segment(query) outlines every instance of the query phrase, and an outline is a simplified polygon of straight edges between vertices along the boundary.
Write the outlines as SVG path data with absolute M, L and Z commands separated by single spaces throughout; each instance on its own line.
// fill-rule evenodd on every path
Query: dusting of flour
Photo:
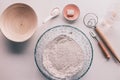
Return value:
M 46 70 L 51 74 L 56 77 L 60 78 L 64 78 L 72 76 L 76 74 L 81 70 L 83 66 L 84 58 L 83 53 L 80 46 L 71 38 L 65 35 L 61 35 L 57 37 L 53 40 L 48 43 L 44 49 L 43 58 L 43 64 Z

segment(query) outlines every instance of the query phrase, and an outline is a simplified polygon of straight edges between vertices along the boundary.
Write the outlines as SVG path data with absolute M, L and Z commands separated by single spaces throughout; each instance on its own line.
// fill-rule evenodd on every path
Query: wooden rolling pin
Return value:
M 99 27 L 96 27 L 95 30 L 96 32 L 105 44 L 109 50 L 110 50 L 112 54 L 119 63 L 120 63 L 120 59 L 111 45 L 109 41 L 102 31 L 101 31 Z

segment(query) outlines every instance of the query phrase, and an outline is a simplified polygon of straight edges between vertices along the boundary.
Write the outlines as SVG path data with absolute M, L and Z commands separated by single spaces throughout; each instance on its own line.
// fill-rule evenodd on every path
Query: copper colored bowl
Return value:
M 64 18 L 70 21 L 74 21 L 74 20 L 78 19 L 79 15 L 80 15 L 80 11 L 79 7 L 78 7 L 74 4 L 69 4 L 65 6 L 63 10 L 63 14 Z M 73 16 L 68 16 L 67 14 L 67 10 L 74 10 L 74 12 Z

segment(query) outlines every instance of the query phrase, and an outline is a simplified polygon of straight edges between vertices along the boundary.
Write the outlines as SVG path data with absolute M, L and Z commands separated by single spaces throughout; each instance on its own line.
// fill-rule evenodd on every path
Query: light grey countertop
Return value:
M 52 27 L 58 25 L 62 24 L 60 25 L 66 24 L 74 26 L 78 28 L 84 32 L 87 35 L 91 42 L 93 46 L 94 52 L 93 62 L 91 67 L 90 69 L 85 76 L 84 76 L 79 80 L 120 80 L 120 64 L 115 62 L 113 58 L 111 58 L 108 62 L 104 57 L 100 49 L 98 46 L 96 41 L 90 37 L 89 32 L 90 29 L 86 28 L 83 23 L 83 18 L 86 13 L 94 13 L 99 17 L 100 21 L 102 17 L 107 11 L 108 7 L 109 7 L 116 1 L 114 0 L 0 0 L 0 15 L 4 10 L 5 8 L 14 3 L 25 3 L 31 6 L 35 11 L 38 17 L 38 28 L 35 34 L 27 41 L 23 43 L 15 43 L 10 41 L 5 38 L 1 32 L 0 33 L 0 80 L 45 80 L 44 78 L 39 71 L 35 63 L 34 58 L 34 51 L 35 45 L 38 39 L 43 32 Z M 73 3 L 79 6 L 81 12 L 80 15 L 79 19 L 73 23 L 72 24 L 67 22 L 63 17 L 62 12 L 64 6 L 69 3 Z M 120 28 L 119 23 L 118 23 L 114 25 L 114 26 L 107 30 L 103 30 L 105 34 L 108 38 L 119 56 L 120 56 Z M 41 26 L 42 22 L 49 14 L 52 9 L 56 7 L 59 7 L 61 11 L 61 12 L 60 16 L 50 21 L 44 25 Z

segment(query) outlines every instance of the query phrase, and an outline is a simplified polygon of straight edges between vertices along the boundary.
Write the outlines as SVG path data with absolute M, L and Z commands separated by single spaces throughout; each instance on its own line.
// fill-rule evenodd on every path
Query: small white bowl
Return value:
M 29 6 L 25 4 L 21 3 L 16 3 L 12 5 L 11 5 L 7 8 L 5 9 L 1 16 L 0 21 L 0 27 L 3 34 L 6 38 L 12 41 L 17 42 L 23 42 L 29 39 L 33 34 L 36 30 L 37 26 L 37 18 L 36 14 L 33 9 Z

